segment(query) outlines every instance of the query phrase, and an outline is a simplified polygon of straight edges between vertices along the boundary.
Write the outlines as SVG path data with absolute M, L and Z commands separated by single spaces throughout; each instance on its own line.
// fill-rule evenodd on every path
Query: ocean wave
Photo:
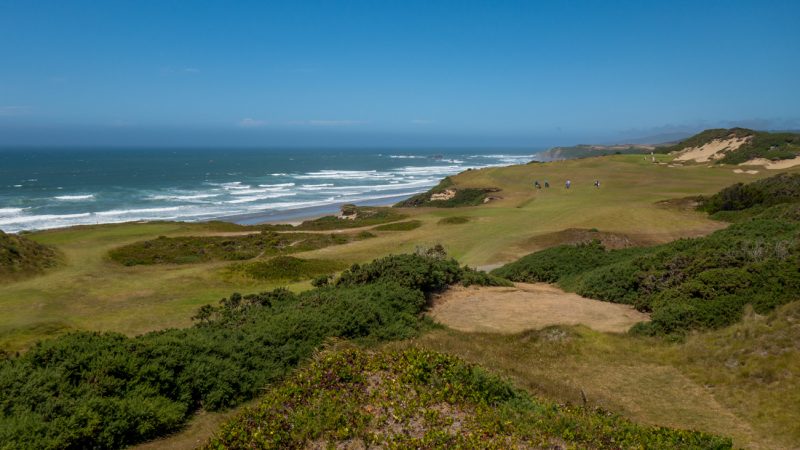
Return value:
M 136 215 L 157 213 L 179 211 L 181 207 L 176 206 L 174 207 L 150 208 L 131 209 L 123 210 L 114 210 L 102 211 L 93 213 L 94 215 L 101 216 L 115 216 Z
M 265 195 L 256 195 L 243 197 L 223 202 L 225 204 L 235 204 L 248 203 L 266 199 L 279 198 L 290 196 L 294 196 L 298 194 L 294 192 L 286 192 L 284 193 L 273 193 Z
M 56 224 L 53 226 L 49 226 L 49 228 L 64 226 L 64 225 L 58 223 L 73 219 L 90 217 L 92 213 L 79 213 L 77 214 L 67 214 L 59 215 L 51 214 L 35 215 L 31 216 L 27 215 L 23 215 L 7 218 L 0 218 L 0 225 L 30 224 L 34 223 L 43 222 L 48 224 Z
M 149 200 L 162 201 L 183 201 L 200 200 L 210 198 L 217 197 L 221 194 L 188 194 L 184 195 L 178 194 L 166 194 L 164 195 L 151 195 L 145 198 Z
M 333 180 L 340 179 L 344 180 L 351 179 L 355 179 L 359 180 L 364 179 L 384 179 L 394 177 L 394 175 L 388 172 L 380 172 L 376 170 L 367 170 L 363 171 L 351 170 L 321 170 L 319 171 L 311 172 L 301 175 L 295 175 L 294 179 L 329 179 Z
M 19 214 L 25 210 L 25 208 L 0 208 L 0 215 L 15 215 Z
M 291 187 L 295 186 L 295 183 L 288 183 L 268 184 L 260 184 L 257 186 L 264 188 L 280 188 Z
M 92 194 L 86 194 L 84 195 L 67 195 L 57 196 L 53 197 L 54 199 L 64 201 L 74 201 L 87 200 L 94 199 L 96 195 Z

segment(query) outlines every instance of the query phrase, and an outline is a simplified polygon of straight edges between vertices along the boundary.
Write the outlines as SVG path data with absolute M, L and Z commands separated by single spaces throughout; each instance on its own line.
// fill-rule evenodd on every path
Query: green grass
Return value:
M 558 242 L 538 238 L 569 228 L 597 229 L 631 238 L 634 242 L 662 243 L 682 237 L 704 235 L 726 225 L 690 209 L 665 207 L 657 202 L 676 198 L 713 194 L 736 181 L 757 179 L 767 174 L 742 175 L 720 166 L 708 167 L 701 165 L 678 167 L 654 164 L 640 156 L 628 155 L 467 171 L 452 178 L 454 186 L 500 186 L 503 198 L 478 207 L 450 208 L 405 208 L 398 211 L 424 223 L 420 228 L 402 233 L 384 233 L 379 236 L 294 254 L 301 258 L 337 260 L 347 264 L 360 263 L 391 253 L 411 252 L 420 245 L 442 244 L 459 261 L 474 267 L 492 263 L 508 262 Z M 252 280 L 232 281 L 222 275 L 224 261 L 177 265 L 123 266 L 107 258 L 110 250 L 163 235 L 169 237 L 227 234 L 241 229 L 221 230 L 212 224 L 157 223 L 84 226 L 29 234 L 25 237 L 52 247 L 64 256 L 62 264 L 30 279 L 0 283 L 0 349 L 15 351 L 27 348 L 33 341 L 73 330 L 116 331 L 131 335 L 164 328 L 187 326 L 194 309 L 235 291 L 250 293 L 277 287 L 276 282 Z M 439 220 L 455 216 L 470 217 L 470 222 L 455 227 L 435 226 Z M 530 186 L 535 179 L 551 181 L 551 189 L 537 191 Z M 573 180 L 573 188 L 567 192 L 561 186 L 565 178 Z M 308 281 L 290 285 L 295 290 L 308 288 Z M 604 186 L 598 190 L 591 186 L 593 179 L 600 179 Z M 668 156 L 656 155 L 667 162 Z
M 109 254 L 111 259 L 127 266 L 161 264 L 188 264 L 215 261 L 234 261 L 251 259 L 257 257 L 301 252 L 322 248 L 327 246 L 344 244 L 352 240 L 370 237 L 362 234 L 282 233 L 263 231 L 259 233 L 227 236 L 183 236 L 170 238 L 163 236 L 153 240 L 143 241 L 114 249 Z
M 224 270 L 231 276 L 239 276 L 251 279 L 278 282 L 296 282 L 317 277 L 321 275 L 326 275 L 343 270 L 347 266 L 340 261 L 313 259 L 303 259 L 290 256 L 278 256 L 266 260 L 233 264 Z
M 470 218 L 465 216 L 452 216 L 441 219 L 436 223 L 439 225 L 459 225 L 464 224 L 470 221 Z
M 376 226 L 372 230 L 379 231 L 408 231 L 413 230 L 422 226 L 422 222 L 419 220 L 410 220 L 408 221 L 398 222 Z
M 553 446 L 604 449 L 631 448 L 669 449 L 731 449 L 730 439 L 700 433 L 637 425 L 617 416 L 594 410 L 557 404 L 534 398 L 494 375 L 452 356 L 412 348 L 404 351 L 369 353 L 355 349 L 319 354 L 312 363 L 285 382 L 269 390 L 259 402 L 222 426 L 219 433 L 205 448 L 302 448 L 311 446 L 334 448 L 342 446 L 368 448 L 378 445 L 393 448 L 549 448 Z

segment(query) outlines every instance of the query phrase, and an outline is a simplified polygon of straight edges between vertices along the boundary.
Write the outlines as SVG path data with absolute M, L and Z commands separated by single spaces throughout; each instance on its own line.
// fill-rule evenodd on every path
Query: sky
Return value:
M 710 127 L 745 126 L 763 129 L 800 129 L 800 1 L 434 1 L 159 1 L 0 0 L 0 146 L 77 145 L 160 146 L 496 146 L 531 147 L 655 139 Z

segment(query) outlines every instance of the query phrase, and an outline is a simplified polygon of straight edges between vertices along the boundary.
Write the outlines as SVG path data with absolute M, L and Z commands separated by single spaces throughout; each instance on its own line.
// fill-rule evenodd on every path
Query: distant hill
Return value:
M 706 162 L 712 161 L 724 164 L 742 164 L 763 165 L 769 168 L 778 169 L 800 164 L 800 133 L 788 132 L 771 132 L 759 131 L 743 128 L 732 128 L 730 129 L 709 129 L 688 138 L 673 145 L 661 146 L 656 150 L 660 153 L 678 153 L 676 160 L 683 161 Z
M 55 250 L 47 246 L 42 245 L 22 236 L 12 235 L 7 234 L 0 230 L 0 279 L 18 278 L 22 278 L 42 272 L 46 268 L 52 267 L 58 264 L 58 255 Z
M 663 144 L 652 145 L 650 144 L 628 144 L 606 145 L 593 145 L 581 144 L 576 146 L 566 147 L 555 147 L 539 153 L 536 155 L 538 160 L 547 161 L 566 159 L 575 159 L 616 154 L 634 154 L 649 153 L 656 150 L 658 146 Z

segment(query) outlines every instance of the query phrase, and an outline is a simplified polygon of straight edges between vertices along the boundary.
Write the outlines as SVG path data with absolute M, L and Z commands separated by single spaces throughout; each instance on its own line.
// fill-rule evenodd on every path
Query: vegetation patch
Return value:
M 462 216 L 453 216 L 451 217 L 446 217 L 439 220 L 436 224 L 443 225 L 455 225 L 464 224 L 470 221 L 471 219 L 470 217 Z
M 738 183 L 728 187 L 713 195 L 702 200 L 700 209 L 712 214 L 725 211 L 740 211 L 757 207 L 761 210 L 766 207 L 784 203 L 792 203 L 800 201 L 800 174 L 794 174 L 782 173 L 769 178 L 762 179 L 748 184 Z
M 646 245 L 650 242 L 644 240 L 633 238 L 629 236 L 621 234 L 600 231 L 595 229 L 570 228 L 561 231 L 534 236 L 524 243 L 527 246 L 541 248 L 567 244 L 573 245 L 578 244 L 585 244 L 597 241 L 601 243 L 606 249 L 620 249 Z
M 0 230 L 0 279 L 20 279 L 38 274 L 49 268 L 57 266 L 61 260 L 56 249 L 38 243 L 24 236 L 7 234 Z
M 409 220 L 411 221 L 396 222 L 377 226 L 372 229 L 378 231 L 408 231 L 413 230 L 420 227 L 423 223 L 419 220 Z
M 682 333 L 692 329 L 720 328 L 737 322 L 748 303 L 761 315 L 777 307 L 800 298 L 800 206 L 800 202 L 769 207 L 747 220 L 741 221 L 703 238 L 681 240 L 655 247 L 608 250 L 599 242 L 560 246 L 534 253 L 491 273 L 516 281 L 534 281 L 553 282 L 587 297 L 614 302 L 633 304 L 641 311 L 652 311 L 651 322 L 636 325 L 633 330 L 646 334 Z M 777 190 L 774 183 L 790 191 L 796 181 L 795 177 L 778 176 L 769 182 L 758 182 L 772 190 Z M 764 208 L 766 203 L 748 202 L 754 208 Z
M 762 158 L 770 160 L 779 160 L 790 159 L 800 156 L 800 133 L 773 133 L 740 128 L 730 129 L 712 129 L 706 130 L 671 146 L 658 147 L 655 152 L 666 153 L 678 151 L 692 147 L 699 147 L 715 140 L 750 137 L 750 139 L 738 148 L 727 152 L 718 162 L 725 164 L 740 164 L 758 158 Z
M 319 259 L 303 259 L 290 256 L 277 256 L 266 260 L 241 263 L 236 263 L 227 269 L 228 273 L 258 280 L 283 281 L 291 282 L 314 278 L 321 275 L 328 275 L 343 269 L 347 266 L 339 261 Z
M 214 236 L 160 237 L 156 239 L 134 243 L 110 251 L 111 259 L 127 266 L 161 264 L 183 264 L 216 261 L 233 261 L 250 259 L 260 256 L 282 255 L 318 249 L 334 245 L 339 245 L 369 237 L 363 234 L 321 233 L 280 233 L 264 231 L 260 233 L 235 236 Z
M 607 412 L 551 403 L 534 398 L 516 389 L 507 382 L 453 356 L 413 348 L 407 350 L 375 353 L 353 350 L 321 354 L 308 366 L 280 385 L 268 391 L 257 406 L 249 409 L 226 424 L 206 448 L 371 448 L 375 446 L 398 448 L 560 448 L 565 446 L 598 449 L 637 448 L 669 449 L 680 448 L 732 448 L 730 439 L 697 432 L 640 426 Z
M 231 407 L 253 397 L 267 384 L 281 378 L 315 351 L 326 339 L 337 338 L 371 342 L 405 339 L 415 335 L 428 324 L 421 314 L 433 289 L 442 289 L 451 282 L 490 282 L 495 278 L 466 269 L 437 249 L 421 254 L 392 256 L 350 269 L 339 281 L 296 295 L 285 289 L 245 296 L 234 294 L 214 306 L 206 304 L 194 317 L 196 324 L 188 329 L 170 329 L 131 338 L 115 333 L 77 332 L 41 342 L 19 357 L 0 357 L 0 442 L 10 448 L 118 448 L 167 434 L 180 428 L 191 414 L 201 408 L 210 411 Z
M 342 214 L 325 216 L 315 219 L 307 220 L 296 226 L 289 224 L 275 224 L 241 225 L 219 221 L 208 222 L 204 225 L 214 231 L 232 232 L 241 231 L 290 231 L 294 230 L 311 231 L 324 231 L 356 228 L 377 225 L 402 220 L 409 216 L 389 207 L 371 207 L 351 205 L 343 205 Z
M 395 207 L 446 207 L 444 208 L 456 207 L 475 206 L 484 203 L 489 193 L 500 192 L 499 188 L 463 188 L 455 187 L 454 183 L 450 177 L 445 177 L 437 186 L 426 192 L 418 194 L 396 204 Z

